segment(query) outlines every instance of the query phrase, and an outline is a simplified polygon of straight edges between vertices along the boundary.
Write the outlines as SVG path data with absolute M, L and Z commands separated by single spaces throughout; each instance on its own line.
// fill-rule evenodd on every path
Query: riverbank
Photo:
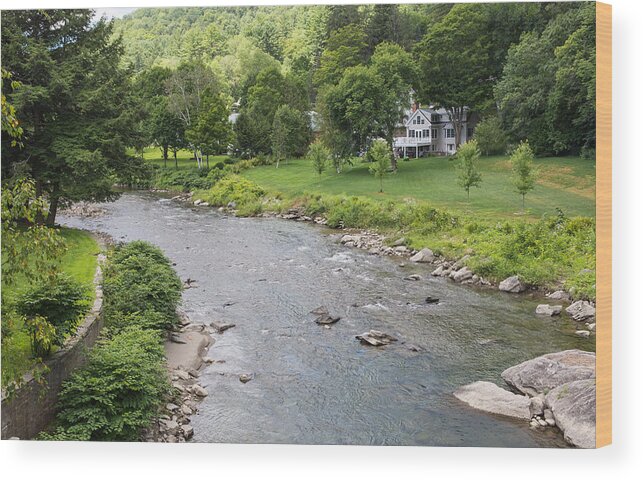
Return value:
M 280 194 L 270 193 L 242 178 L 233 175 L 223 179 L 210 189 L 180 194 L 172 198 L 201 207 L 213 206 L 232 214 L 243 216 L 274 216 L 286 219 L 311 222 L 342 230 L 355 238 L 345 244 L 367 249 L 370 253 L 410 257 L 428 248 L 438 269 L 434 275 L 447 276 L 460 282 L 485 286 L 501 286 L 509 278 L 508 292 L 536 290 L 544 294 L 564 291 L 568 299 L 594 302 L 595 296 L 595 227 L 592 219 L 557 217 L 530 222 L 523 220 L 494 224 L 455 215 L 418 202 L 384 203 L 358 197 L 339 197 L 319 195 L 288 198 Z M 460 274 L 452 270 L 455 265 L 461 270 Z

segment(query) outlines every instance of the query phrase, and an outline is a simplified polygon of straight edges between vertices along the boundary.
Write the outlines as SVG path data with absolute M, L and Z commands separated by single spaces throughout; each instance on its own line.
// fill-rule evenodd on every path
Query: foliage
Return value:
M 18 299 L 16 303 L 16 311 L 32 321 L 29 325 L 29 329 L 41 329 L 42 322 L 33 320 L 37 317 L 42 317 L 55 328 L 55 336 L 51 341 L 52 345 L 62 346 L 66 338 L 75 331 L 79 320 L 88 307 L 89 292 L 86 286 L 66 274 L 57 274 L 50 279 L 31 285 Z
M 307 154 L 307 158 L 311 163 L 315 172 L 316 172 L 320 177 L 326 168 L 329 161 L 331 155 L 329 150 L 324 146 L 322 142 L 316 140 L 310 147 Z
M 177 323 L 176 309 L 181 299 L 182 283 L 161 250 L 145 242 L 137 241 L 116 248 L 110 256 L 104 275 L 103 291 L 105 295 L 103 314 L 107 326 L 119 332 L 130 323 L 145 328 L 168 328 Z
M 533 164 L 534 155 L 528 143 L 522 142 L 515 150 L 511 156 L 510 160 L 512 164 L 513 177 L 513 181 L 515 189 L 522 197 L 522 204 L 524 210 L 525 195 L 530 191 L 534 189 L 536 179 Z
M 91 351 L 88 364 L 74 374 L 63 386 L 59 396 L 59 412 L 56 419 L 57 429 L 51 434 L 41 434 L 41 438 L 47 440 L 90 440 L 137 441 L 141 430 L 148 425 L 169 390 L 169 384 L 164 364 L 164 353 L 158 332 L 154 330 L 145 330 L 138 327 L 127 327 L 110 339 L 104 339 Z
M 38 217 L 44 215 L 47 209 L 45 199 L 36 196 L 35 181 L 23 178 L 11 182 L 4 180 L 2 187 L 2 281 L 4 285 L 11 285 L 19 273 L 34 281 L 53 272 L 53 261 L 64 249 L 64 243 L 55 230 L 46 227 L 35 223 Z
M 470 189 L 472 187 L 479 187 L 482 181 L 482 177 L 476 165 L 480 157 L 480 151 L 476 140 L 472 140 L 461 145 L 457 150 L 456 167 L 458 174 L 458 183 L 467 193 L 467 199 L 469 199 Z
M 368 152 L 368 156 L 372 164 L 369 166 L 369 170 L 375 177 L 379 179 L 380 185 L 380 193 L 383 192 L 383 178 L 388 172 L 390 166 L 391 156 L 392 154 L 390 149 L 386 142 L 382 140 L 376 140 L 371 146 Z
M 191 125 L 185 133 L 185 138 L 203 154 L 207 155 L 209 160 L 209 155 L 225 152 L 232 138 L 232 130 L 228 120 L 228 110 L 225 104 L 225 101 L 221 94 L 217 95 L 208 89 L 204 93 L 198 116 L 195 123 Z
M 22 86 L 17 90 L 3 93 L 14 106 L 24 132 L 22 141 L 24 148 L 8 146 L 3 152 L 3 175 L 12 176 L 18 167 L 25 169 L 35 181 L 38 196 L 47 195 L 49 200 L 48 226 L 54 224 L 58 206 L 77 200 L 92 200 L 97 201 L 113 199 L 111 176 L 127 159 L 124 146 L 136 144 L 135 109 L 131 108 L 132 102 L 127 74 L 119 65 L 122 46 L 119 40 L 112 37 L 112 25 L 104 20 L 93 21 L 91 10 L 14 10 L 3 13 L 2 43 L 3 65 Z
M 25 318 L 26 329 L 30 337 L 31 351 L 34 358 L 44 358 L 49 356 L 52 347 L 59 343 L 56 339 L 57 336 L 56 327 L 39 314 L 34 316 Z
M 10 141 L 11 146 L 14 147 L 21 145 L 20 138 L 22 137 L 23 131 L 17 118 L 15 107 L 8 102 L 4 93 L 5 87 L 5 82 L 11 80 L 12 74 L 3 67 L 1 70 L 2 91 L 1 100 L 1 131 L 6 132 L 11 140 Z M 16 81 L 10 81 L 9 85 L 12 91 L 20 87 L 20 82 Z
M 308 119 L 305 113 L 297 110 L 285 104 L 278 107 L 275 114 L 272 129 L 272 151 L 274 156 L 277 160 L 277 169 L 281 160 L 295 156 L 300 156 L 304 153 L 309 141 L 310 134 L 309 130 Z
M 261 211 L 261 204 L 260 199 L 265 193 L 264 189 L 250 181 L 237 175 L 229 175 L 221 180 L 209 190 L 202 192 L 198 192 L 198 196 L 214 206 L 226 206 L 231 202 L 236 203 L 237 213 L 242 216 L 249 215 L 253 215 Z
M 474 137 L 483 155 L 490 155 L 501 154 L 506 151 L 507 143 L 506 135 L 503 130 L 500 120 L 496 115 L 492 115 L 485 118 L 478 123 L 475 128 Z

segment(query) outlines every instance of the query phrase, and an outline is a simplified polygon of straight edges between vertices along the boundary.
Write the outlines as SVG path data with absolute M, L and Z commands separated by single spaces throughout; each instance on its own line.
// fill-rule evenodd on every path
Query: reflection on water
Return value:
M 399 260 L 378 257 L 340 245 L 318 227 L 285 220 L 232 218 L 210 209 L 198 209 L 166 201 L 153 193 L 126 193 L 115 203 L 105 205 L 109 214 L 99 219 L 59 218 L 64 225 L 103 231 L 122 241 L 141 239 L 158 244 L 175 263 L 180 277 L 196 279 L 198 287 L 184 291 L 184 307 L 194 322 L 208 323 L 215 319 L 236 324 L 236 328 L 217 336 L 209 355 L 219 362 L 205 368 L 200 382 L 210 391 L 193 420 L 196 442 L 220 442 L 475 446 L 566 446 L 562 436 L 553 429 L 535 432 L 524 422 L 477 412 L 458 402 L 451 394 L 457 387 L 480 379 L 503 384 L 499 374 L 507 367 L 542 354 L 570 348 L 594 349 L 593 341 L 575 337 L 573 322 L 566 318 L 544 318 L 533 315 L 539 299 L 459 286 L 444 279 L 429 277 L 430 267 L 418 265 L 399 266 Z M 354 336 L 373 328 L 393 334 L 401 341 L 378 349 L 361 345 Z M 307 312 L 323 304 L 342 319 L 329 330 L 317 325 Z M 254 379 L 244 385 L 237 377 L 242 373 L 254 373 Z M 425 305 L 424 299 L 429 295 L 440 298 L 439 305 Z M 421 281 L 403 281 L 411 272 L 422 276 Z M 411 352 L 406 343 L 421 347 L 421 352 Z

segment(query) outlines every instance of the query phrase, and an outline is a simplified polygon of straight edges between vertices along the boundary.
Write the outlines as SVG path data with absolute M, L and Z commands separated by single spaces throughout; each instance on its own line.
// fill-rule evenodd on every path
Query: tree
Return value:
M 479 187 L 482 181 L 482 177 L 477 168 L 476 164 L 480 157 L 480 152 L 476 140 L 473 140 L 460 145 L 457 151 L 457 162 L 456 166 L 458 173 L 458 183 L 467 193 L 467 201 L 470 197 L 470 187 Z
M 371 7 L 372 9 L 368 17 L 366 28 L 369 46 L 371 53 L 375 50 L 376 46 L 383 42 L 389 42 L 398 43 L 400 39 L 401 22 L 398 10 L 399 6 L 396 4 L 376 4 Z
M 168 153 L 170 149 L 175 151 L 181 148 L 185 143 L 185 128 L 183 123 L 180 118 L 169 109 L 166 98 L 161 97 L 149 116 L 147 120 L 150 141 L 160 147 L 164 161 L 164 166 L 167 166 Z
M 485 155 L 500 154 L 505 152 L 507 144 L 507 140 L 506 135 L 502 128 L 500 120 L 496 114 L 485 118 L 476 125 L 474 134 L 474 138 L 477 142 L 478 146 L 484 156 Z
M 367 37 L 362 28 L 356 25 L 351 24 L 333 32 L 327 41 L 326 46 L 320 58 L 320 65 L 314 76 L 315 84 L 319 86 L 326 85 L 333 85 L 337 83 L 346 69 L 366 63 L 368 56 L 368 46 Z
M 490 60 L 490 33 L 486 27 L 485 6 L 476 4 L 458 4 L 453 7 L 445 17 L 432 27 L 415 49 L 420 59 L 422 78 L 427 79 L 419 85 L 418 93 L 421 101 L 445 108 L 455 131 L 455 140 L 457 146 L 461 143 L 463 125 L 467 123 L 471 110 L 484 111 L 491 105 L 493 80 L 492 75 L 493 69 Z
M 3 152 L 2 163 L 4 174 L 10 176 L 17 165 L 22 165 L 35 181 L 36 196 L 45 195 L 49 202 L 46 224 L 53 225 L 59 205 L 81 200 L 98 201 L 110 200 L 117 196 L 112 190 L 113 176 L 128 170 L 133 160 L 126 155 L 126 147 L 135 144 L 129 79 L 120 65 L 122 46 L 119 39 L 112 36 L 112 24 L 104 20 L 94 21 L 91 10 L 23 10 L 3 12 L 2 38 L 3 64 L 23 86 L 15 92 L 3 92 L 13 103 L 24 130 L 23 148 L 7 146 Z
M 522 205 L 523 211 L 525 206 L 525 195 L 535 187 L 535 174 L 533 164 L 534 155 L 532 150 L 527 142 L 521 142 L 513 153 L 510 158 L 513 174 L 513 183 L 516 190 L 522 197 Z
M 380 139 L 373 142 L 368 152 L 368 155 L 372 162 L 369 168 L 369 172 L 379 179 L 380 183 L 380 193 L 383 193 L 383 178 L 389 171 L 392 153 L 391 150 L 386 141 Z
M 307 158 L 311 163 L 314 169 L 318 174 L 320 178 L 322 174 L 325 170 L 330 158 L 330 150 L 324 146 L 322 142 L 316 141 L 310 145 L 307 156 Z
M 279 107 L 275 113 L 272 131 L 272 151 L 277 160 L 276 168 L 279 167 L 280 160 L 302 154 L 305 150 L 308 144 L 310 134 L 309 133 L 308 119 L 306 114 L 284 104 Z
M 166 84 L 167 89 L 169 110 L 179 117 L 183 123 L 186 133 L 194 128 L 201 112 L 203 102 L 206 95 L 219 94 L 220 88 L 215 77 L 210 69 L 200 62 L 185 62 L 180 65 L 169 78 Z M 191 145 L 198 167 L 202 168 L 202 152 L 193 142 Z
M 204 93 L 198 116 L 196 120 L 186 132 L 186 138 L 194 147 L 198 152 L 200 159 L 205 153 L 207 166 L 209 169 L 209 154 L 219 154 L 226 149 L 232 137 L 231 127 L 228 118 L 229 112 L 221 95 L 207 89 Z

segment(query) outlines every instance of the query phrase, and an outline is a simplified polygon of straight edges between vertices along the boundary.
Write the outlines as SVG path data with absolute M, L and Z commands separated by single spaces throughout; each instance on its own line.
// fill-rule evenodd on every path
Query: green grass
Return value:
M 368 171 L 368 164 L 356 163 L 353 167 L 347 166 L 340 175 L 330 168 L 319 178 L 308 161 L 299 158 L 282 164 L 278 169 L 273 166 L 258 167 L 245 171 L 242 175 L 269 190 L 282 192 L 290 196 L 306 193 L 318 193 L 356 195 L 389 200 L 399 200 L 410 198 L 429 202 L 436 207 L 472 214 L 481 214 L 488 218 L 514 218 L 522 211 L 520 196 L 514 192 L 511 180 L 511 168 L 507 156 L 482 157 L 479 163 L 479 169 L 483 178 L 481 188 L 472 188 L 470 201 L 456 182 L 455 162 L 443 157 L 424 158 L 398 162 L 398 172 L 384 178 L 384 193 L 378 193 L 380 183 Z M 595 216 L 595 162 L 575 157 L 539 158 L 534 162 L 538 172 L 537 187 L 526 196 L 526 214 L 532 217 L 539 217 L 546 213 L 552 214 L 558 206 L 569 216 Z
M 143 156 L 144 160 L 154 165 L 162 167 L 165 165 L 162 155 L 161 149 L 157 147 L 148 147 L 144 149 Z M 177 163 L 179 169 L 184 169 L 197 168 L 196 163 L 193 157 L 193 152 L 189 150 L 181 150 L 177 152 Z M 215 163 L 223 161 L 228 156 L 224 155 L 211 155 L 209 160 L 211 168 Z M 175 160 L 172 152 L 168 152 L 167 168 L 175 169 Z M 205 165 L 206 161 L 205 156 L 203 160 Z
M 100 248 L 92 236 L 88 232 L 66 228 L 60 228 L 60 234 L 65 240 L 67 249 L 58 262 L 60 270 L 86 285 L 91 285 L 94 277 L 97 262 L 97 258 Z M 19 317 L 13 316 L 14 322 L 11 329 L 11 336 L 2 343 L 2 384 L 15 379 L 28 371 L 36 363 L 31 354 L 30 340 L 22 322 Z M 30 285 L 24 277 L 19 276 L 11 286 L 2 285 L 2 294 L 8 310 L 12 310 L 12 305 L 15 299 Z M 9 318 L 3 315 L 3 321 Z M 93 302 L 93 289 L 91 289 Z

